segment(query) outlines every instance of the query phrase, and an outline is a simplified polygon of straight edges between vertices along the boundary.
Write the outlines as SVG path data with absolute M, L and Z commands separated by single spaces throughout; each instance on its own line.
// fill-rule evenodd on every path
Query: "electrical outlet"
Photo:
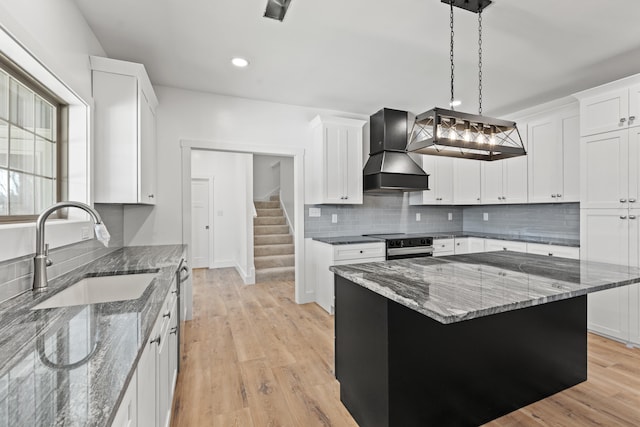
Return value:
M 448 213 L 448 220 L 451 221 L 452 221 L 453 217 L 452 213 Z
M 336 223 L 338 222 L 338 218 L 337 214 L 332 214 L 332 223 Z
M 81 239 L 83 240 L 87 240 L 91 238 L 91 233 L 89 227 L 82 227 L 81 230 Z
M 309 208 L 309 212 L 308 216 L 311 217 L 320 217 L 321 215 L 321 208 Z
M 416 221 L 421 221 L 421 213 L 416 213 Z
M 484 221 L 488 221 L 489 220 L 489 216 L 488 213 L 483 213 L 483 219 Z

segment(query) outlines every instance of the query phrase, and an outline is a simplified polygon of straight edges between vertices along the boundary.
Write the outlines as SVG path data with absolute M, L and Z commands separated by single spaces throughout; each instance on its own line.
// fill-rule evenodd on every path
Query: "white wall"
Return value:
M 194 150 L 191 157 L 192 177 L 213 177 L 214 187 L 213 211 L 211 221 L 214 239 L 213 261 L 212 268 L 228 267 L 236 267 L 245 276 L 251 273 L 253 259 L 249 259 L 247 255 L 248 228 L 252 227 L 252 211 L 248 209 L 247 199 L 251 197 L 250 188 L 247 184 L 247 170 L 251 171 L 251 154 L 230 153 Z
M 280 187 L 280 162 L 287 157 L 275 156 L 270 156 L 254 155 L 253 166 L 253 190 L 255 200 L 267 200 L 275 189 L 276 194 Z
M 281 202 L 285 211 L 291 228 L 294 229 L 295 220 L 294 197 L 294 187 L 293 182 L 294 172 L 293 157 L 285 157 L 280 164 L 280 182 Z
M 91 155 L 88 142 L 92 131 L 86 127 L 88 118 L 86 106 L 91 104 L 91 75 L 89 65 L 89 55 L 106 55 L 104 50 L 73 2 L 69 0 L 2 0 L 0 7 L 0 30 L 9 35 L 25 48 L 20 51 L 32 54 L 24 56 L 20 63 L 33 63 L 42 70 L 48 69 L 50 78 L 70 92 L 75 94 L 87 105 L 73 106 L 70 110 L 70 120 L 72 128 L 70 132 L 70 166 L 69 189 L 71 198 L 81 201 L 90 201 L 90 190 L 87 186 L 87 181 L 90 174 Z M 0 251 L 0 260 L 13 258 L 35 252 L 35 226 L 23 225 L 0 226 L 0 240 L 4 249 Z M 47 240 L 52 248 L 81 240 L 81 227 L 87 223 L 81 222 L 60 223 L 48 227 Z M 17 50 L 6 41 L 0 44 L 0 50 L 15 59 Z M 31 66 L 24 68 L 29 72 L 34 72 Z M 80 126 L 72 126 L 79 121 L 84 121 Z M 69 212 L 73 216 L 77 216 L 77 212 Z M 64 95 L 66 102 L 68 97 Z
M 176 219 L 181 217 L 181 201 L 180 140 L 185 139 L 225 142 L 236 144 L 257 144 L 267 147 L 306 147 L 310 139 L 308 123 L 318 114 L 336 115 L 364 119 L 368 117 L 344 113 L 219 95 L 160 86 L 154 86 L 160 103 L 157 111 L 158 159 L 158 187 L 156 208 L 149 212 L 139 207 L 129 206 L 125 208 L 125 223 L 135 223 L 140 225 L 140 230 L 125 233 L 125 242 L 130 245 L 149 244 L 170 244 L 181 243 L 181 229 Z

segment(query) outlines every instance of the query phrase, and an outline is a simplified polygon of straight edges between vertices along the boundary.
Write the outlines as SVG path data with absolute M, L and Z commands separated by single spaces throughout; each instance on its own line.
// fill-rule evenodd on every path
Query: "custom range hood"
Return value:
M 422 169 L 406 152 L 408 133 L 408 119 L 406 111 L 384 108 L 370 117 L 370 156 L 363 170 L 363 191 L 372 193 L 406 191 L 418 191 L 429 190 L 428 180 L 429 176 Z

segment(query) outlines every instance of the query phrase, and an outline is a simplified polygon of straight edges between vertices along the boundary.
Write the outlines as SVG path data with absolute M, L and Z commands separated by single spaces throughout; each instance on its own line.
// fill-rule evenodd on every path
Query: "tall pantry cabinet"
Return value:
M 640 103 L 640 76 L 634 76 L 577 94 L 580 101 L 580 132 L 581 136 L 580 165 L 581 189 L 581 251 L 583 259 L 615 263 L 635 267 L 640 266 Z M 590 294 L 588 298 L 588 328 L 593 331 L 633 345 L 640 345 L 640 289 L 637 284 Z

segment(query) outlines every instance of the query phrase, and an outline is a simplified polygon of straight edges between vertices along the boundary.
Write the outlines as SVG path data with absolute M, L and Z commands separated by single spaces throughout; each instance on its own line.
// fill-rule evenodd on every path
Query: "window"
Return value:
M 0 222 L 33 220 L 43 209 L 59 200 L 62 192 L 60 181 L 63 149 L 60 139 L 61 118 L 64 107 L 45 89 L 35 81 L 5 60 L 0 60 Z

